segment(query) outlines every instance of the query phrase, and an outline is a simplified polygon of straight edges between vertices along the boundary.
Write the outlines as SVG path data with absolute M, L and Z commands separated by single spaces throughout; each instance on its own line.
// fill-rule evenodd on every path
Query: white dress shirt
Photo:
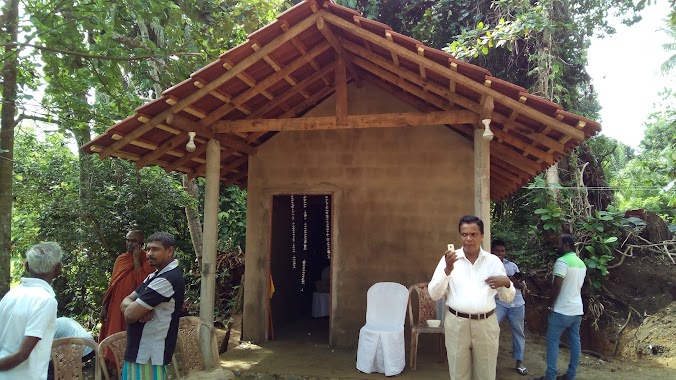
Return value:
M 503 264 L 498 257 L 481 249 L 478 257 L 474 264 L 467 259 L 462 248 L 455 251 L 457 259 L 449 276 L 445 274 L 446 263 L 443 255 L 439 262 L 428 286 L 429 294 L 433 300 L 437 300 L 447 294 L 446 305 L 459 312 L 472 314 L 489 312 L 496 308 L 495 297 L 496 293 L 501 301 L 510 302 L 515 298 L 515 286 L 510 282 L 510 286 L 493 289 L 486 283 L 486 279 L 491 276 L 507 276 Z

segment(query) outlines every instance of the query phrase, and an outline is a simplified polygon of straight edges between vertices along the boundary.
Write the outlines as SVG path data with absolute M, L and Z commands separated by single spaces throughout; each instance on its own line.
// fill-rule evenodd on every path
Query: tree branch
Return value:
M 15 125 L 18 125 L 21 121 L 25 120 L 29 120 L 40 121 L 53 124 L 60 124 L 58 120 L 51 118 L 44 117 L 31 115 L 22 114 L 20 115 L 19 115 L 15 121 Z
M 157 59 L 155 58 L 161 55 L 151 55 L 131 57 L 116 57 L 96 55 L 50 47 L 30 44 L 6 43 L 0 43 L 0 47 L 8 47 L 26 46 L 45 51 L 50 51 L 63 54 L 76 56 L 84 58 L 117 61 L 134 61 L 150 59 Z M 174 53 L 166 54 L 166 56 L 181 56 L 183 55 L 200 56 L 202 53 L 182 52 L 178 52 Z

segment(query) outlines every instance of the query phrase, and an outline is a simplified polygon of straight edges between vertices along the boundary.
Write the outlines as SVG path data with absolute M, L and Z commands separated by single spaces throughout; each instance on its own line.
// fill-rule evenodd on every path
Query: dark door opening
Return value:
M 271 339 L 301 339 L 319 343 L 329 344 L 330 284 L 330 265 L 332 254 L 331 238 L 332 234 L 332 196 L 328 194 L 311 195 L 294 194 L 292 195 L 274 195 L 272 201 L 270 260 L 270 271 L 274 288 L 268 311 L 272 325 L 267 336 Z

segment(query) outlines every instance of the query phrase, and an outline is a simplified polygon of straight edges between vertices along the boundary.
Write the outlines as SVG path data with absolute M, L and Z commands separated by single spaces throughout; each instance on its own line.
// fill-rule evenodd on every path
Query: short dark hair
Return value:
M 504 240 L 496 239 L 491 241 L 491 249 L 493 249 L 498 246 L 502 246 L 506 248 L 506 245 Z
M 166 232 L 158 232 L 154 233 L 148 237 L 147 242 L 151 242 L 155 241 L 159 242 L 163 245 L 165 249 L 171 247 L 175 247 L 176 245 L 176 241 L 173 235 L 170 234 Z
M 460 232 L 460 229 L 463 224 L 476 224 L 479 228 L 482 235 L 484 234 L 484 225 L 482 220 L 476 216 L 472 215 L 464 215 L 460 220 L 458 226 L 458 232 Z
M 573 236 L 569 234 L 562 234 L 561 237 L 562 246 L 567 244 L 571 249 L 575 249 L 575 242 Z

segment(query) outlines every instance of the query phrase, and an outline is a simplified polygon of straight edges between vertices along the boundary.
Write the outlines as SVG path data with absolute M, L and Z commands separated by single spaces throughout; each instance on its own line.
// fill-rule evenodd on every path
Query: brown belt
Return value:
M 485 313 L 473 314 L 469 314 L 456 311 L 450 307 L 448 307 L 449 312 L 457 316 L 462 318 L 473 319 L 484 319 L 489 317 L 494 314 L 495 310 L 495 309 Z

